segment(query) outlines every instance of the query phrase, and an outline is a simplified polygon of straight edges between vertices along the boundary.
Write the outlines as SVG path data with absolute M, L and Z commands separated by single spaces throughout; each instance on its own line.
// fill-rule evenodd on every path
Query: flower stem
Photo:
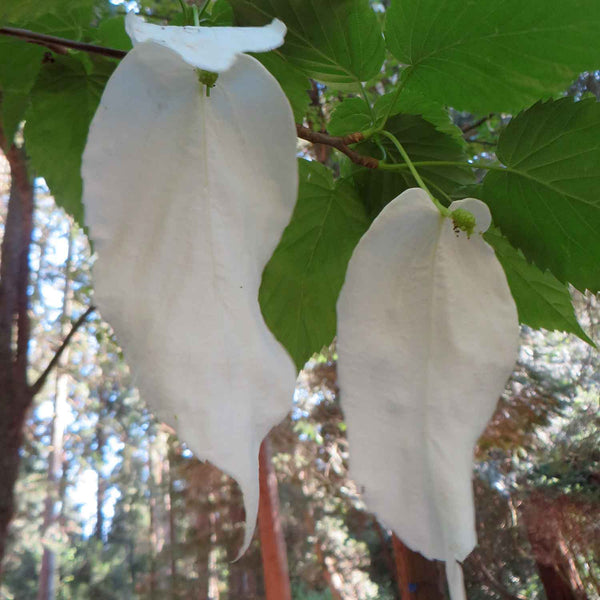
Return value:
M 396 148 L 410 170 L 413 177 L 419 186 L 426 191 L 429 196 L 442 215 L 446 217 L 450 216 L 450 211 L 445 207 L 435 198 L 426 185 L 413 164 L 408 154 L 402 145 L 394 135 L 389 132 L 384 130 L 379 133 L 388 138 Z
M 429 167 L 452 166 L 462 167 L 476 169 L 490 170 L 504 172 L 511 172 L 512 170 L 505 166 L 463 161 L 440 161 L 432 160 L 430 161 L 416 161 L 411 164 L 416 167 Z M 379 168 L 383 170 L 403 170 L 409 167 L 404 164 L 379 163 Z

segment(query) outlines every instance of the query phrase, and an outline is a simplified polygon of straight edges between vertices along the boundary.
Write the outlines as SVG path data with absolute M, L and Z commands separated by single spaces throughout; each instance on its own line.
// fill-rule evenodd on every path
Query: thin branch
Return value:
M 485 581 L 483 583 L 487 585 L 504 600 L 525 600 L 527 599 L 519 594 L 513 594 L 508 590 L 504 586 L 491 572 L 484 563 L 480 555 L 476 555 L 476 560 L 479 568 L 484 576 Z
M 471 143 L 478 144 L 486 146 L 495 147 L 496 145 L 495 143 L 476 139 L 477 138 L 468 138 L 464 140 L 469 143 Z
M 71 340 L 80 327 L 84 324 L 91 313 L 96 310 L 96 306 L 90 306 L 79 318 L 73 325 L 71 329 L 56 352 L 46 368 L 36 381 L 30 388 L 32 395 L 38 394 L 51 372 L 58 363 L 63 353 L 68 346 Z
M 63 49 L 67 48 L 119 59 L 123 58 L 128 53 L 120 50 L 67 39 L 35 32 L 23 29 L 8 27 L 0 27 L 0 35 L 4 35 L 18 38 L 30 43 L 38 44 L 49 48 L 54 51 L 61 48 Z
M 372 157 L 362 155 L 350 148 L 348 145 L 358 143 L 364 139 L 363 133 L 357 132 L 344 137 L 332 136 L 325 133 L 313 131 L 301 125 L 296 125 L 297 133 L 298 137 L 314 143 L 322 144 L 334 147 L 347 156 L 355 163 L 371 169 L 376 169 L 379 165 L 379 160 Z
M 476 129 L 489 120 L 493 116 L 493 112 L 483 117 L 473 123 L 461 127 L 461 131 L 463 132 L 463 135 L 465 135 Z

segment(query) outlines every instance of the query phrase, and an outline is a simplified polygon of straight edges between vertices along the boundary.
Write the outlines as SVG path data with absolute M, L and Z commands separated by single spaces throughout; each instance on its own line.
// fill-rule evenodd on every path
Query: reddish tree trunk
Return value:
M 584 589 L 574 564 L 562 539 L 560 520 L 556 520 L 555 501 L 540 494 L 531 496 L 523 506 L 522 510 L 528 537 L 541 580 L 548 600 L 583 600 L 586 596 Z
M 33 200 L 33 187 L 28 176 L 24 152 L 13 145 L 6 153 L 11 171 L 11 188 L 1 249 L 0 268 L 0 566 L 5 551 L 9 525 L 14 512 L 14 502 L 13 491 L 19 468 L 19 450 L 21 445 L 25 419 L 33 398 L 33 394 L 27 383 L 27 354 L 29 338 L 28 289 L 30 271 L 29 256 L 32 228 Z M 6 147 L 6 141 L 0 128 L 0 146 Z
M 417 552 L 411 551 L 394 533 L 392 540 L 397 573 L 397 580 L 402 600 L 445 600 L 444 581 L 444 575 L 441 568 L 441 563 L 427 559 Z
M 266 438 L 261 445 L 259 457 L 259 473 L 260 489 L 259 512 L 258 518 L 262 555 L 266 600 L 291 600 L 291 591 L 289 579 L 286 548 L 281 525 L 277 481 L 272 465 L 270 442 Z
M 538 571 L 548 600 L 579 600 L 580 596 L 576 595 L 568 584 L 561 575 L 559 571 L 554 565 L 537 562 Z

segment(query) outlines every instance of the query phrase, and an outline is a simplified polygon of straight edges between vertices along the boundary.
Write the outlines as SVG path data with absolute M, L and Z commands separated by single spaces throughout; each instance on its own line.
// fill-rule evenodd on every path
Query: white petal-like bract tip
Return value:
M 164 26 L 148 23 L 142 18 L 130 12 L 126 18 L 126 30 L 134 45 L 151 42 L 167 47 L 177 53 L 186 62 L 194 67 L 214 72 L 224 72 L 230 68 L 240 53 L 270 51 L 282 45 L 287 31 L 285 24 L 277 19 L 262 27 L 194 27 Z

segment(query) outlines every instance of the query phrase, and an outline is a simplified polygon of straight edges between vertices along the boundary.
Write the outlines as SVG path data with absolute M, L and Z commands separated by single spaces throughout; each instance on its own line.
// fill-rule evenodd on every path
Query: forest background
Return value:
M 347 477 L 348 448 L 336 384 L 333 333 L 326 325 L 320 333 L 322 352 L 313 356 L 301 372 L 290 417 L 273 431 L 262 452 L 261 523 L 250 550 L 240 561 L 232 563 L 242 538 L 243 510 L 238 485 L 211 465 L 197 461 L 170 429 L 156 422 L 137 393 L 112 331 L 92 308 L 91 251 L 83 230 L 74 166 L 80 158 L 89 121 L 117 59 L 46 40 L 38 44 L 0 34 L 0 88 L 2 92 L 2 144 L 7 159 L 2 162 L 2 308 L 6 309 L 13 280 L 19 334 L 1 360 L 36 384 L 16 391 L 4 370 L 0 403 L 0 430 L 5 447 L 20 448 L 13 523 L 6 541 L 0 597 L 8 599 L 243 598 L 347 599 L 444 598 L 439 566 L 420 559 L 382 527 L 361 501 L 358 487 Z M 570 305 L 568 288 L 547 271 L 535 270 L 498 237 L 496 248 L 529 295 L 521 290 L 522 347 L 518 364 L 490 424 L 476 448 L 474 477 L 480 545 L 465 563 L 469 599 L 600 598 L 600 466 L 598 416 L 598 352 L 587 342 L 596 338 L 600 315 L 595 297 L 572 290 L 581 329 Z M 311 161 L 300 167 L 322 181 L 300 192 L 335 207 L 339 194 L 363 199 L 371 216 L 411 181 L 408 175 L 357 172 L 349 192 L 347 176 L 357 159 L 345 135 L 365 129 L 368 106 L 390 107 L 389 91 L 398 83 L 398 61 L 388 55 L 378 78 L 364 85 L 364 96 L 308 78 L 278 53 L 260 58 L 279 77 L 302 128 L 299 155 Z M 407 109 L 392 122 L 403 143 L 421 160 L 469 158 L 495 165 L 497 141 L 511 119 L 510 112 L 477 113 L 450 109 L 447 121 L 432 109 L 436 129 Z M 130 48 L 123 29 L 124 6 L 105 2 L 52 2 L 41 7 L 26 1 L 0 8 L 0 24 L 121 51 Z M 426 171 L 432 182 L 448 194 L 473 183 L 459 167 L 445 166 Z M 555 97 L 600 98 L 599 73 L 587 72 Z M 177 1 L 129 3 L 155 19 L 178 24 L 182 13 Z M 13 516 L 11 475 L 18 464 L 2 454 L 1 517 Z M 206 13 L 212 24 L 228 24 L 235 18 L 231 5 L 219 0 Z M 311 356 L 308 340 L 291 349 L 299 367 Z M 362 218 L 354 213 L 328 224 L 330 234 Z M 326 301 L 316 292 L 316 300 L 302 309 L 309 315 L 319 313 Z M 383 23 L 387 3 L 371 2 L 375 16 Z M 280 525 L 285 539 L 285 551 L 276 533 Z M 366 154 L 377 154 L 372 145 L 359 149 Z

